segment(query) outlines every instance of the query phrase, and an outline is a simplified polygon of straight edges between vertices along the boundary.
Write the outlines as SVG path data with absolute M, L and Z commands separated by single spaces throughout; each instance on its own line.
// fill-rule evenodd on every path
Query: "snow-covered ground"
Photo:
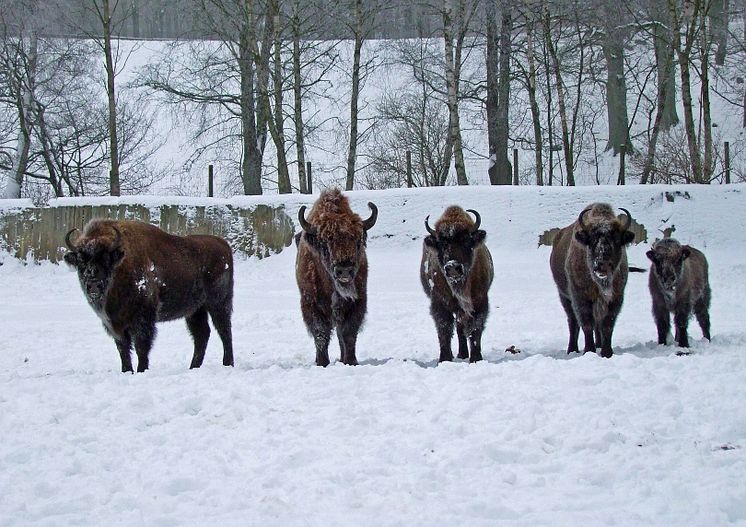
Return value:
M 116 348 L 83 298 L 75 274 L 64 267 L 24 265 L 5 255 L 0 271 L 0 526 L 57 525 L 277 525 L 445 525 L 746 525 L 746 262 L 746 188 L 742 187 L 651 187 L 519 188 L 478 187 L 351 193 L 354 208 L 367 216 L 366 201 L 376 201 L 381 213 L 369 239 L 369 313 L 358 347 L 359 367 L 315 367 L 313 345 L 302 324 L 294 275 L 294 246 L 268 259 L 240 261 L 236 267 L 234 334 L 237 366 L 232 369 L 220 366 L 222 351 L 214 331 L 203 368 L 190 372 L 191 342 L 183 322 L 161 324 L 147 374 L 121 374 Z M 628 208 L 654 238 L 658 228 L 675 225 L 675 237 L 704 250 L 711 264 L 713 341 L 705 342 L 695 321 L 690 324 L 692 355 L 675 356 L 676 348 L 657 345 L 645 275 L 631 274 L 615 335 L 615 357 L 566 356 L 567 325 L 548 268 L 549 247 L 536 247 L 540 232 L 572 222 L 583 205 L 598 199 Z M 437 339 L 417 274 L 425 215 L 435 218 L 451 202 L 480 211 L 496 267 L 482 363 L 437 364 Z M 631 264 L 647 267 L 644 243 L 629 250 Z M 291 217 L 308 197 L 294 196 L 286 201 Z M 663 192 L 689 192 L 668 202 Z M 512 344 L 523 351 L 514 357 L 503 350 Z

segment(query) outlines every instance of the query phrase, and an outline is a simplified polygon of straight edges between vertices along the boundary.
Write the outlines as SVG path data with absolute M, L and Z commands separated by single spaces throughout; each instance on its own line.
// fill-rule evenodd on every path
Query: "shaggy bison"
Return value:
M 295 238 L 297 247 L 296 276 L 301 298 L 301 309 L 303 318 L 310 335 L 314 338 L 316 350 L 316 365 L 327 366 L 329 362 L 328 348 L 332 329 L 336 329 L 342 363 L 349 365 L 357 365 L 356 348 L 357 336 L 365 316 L 367 307 L 367 285 L 368 265 L 366 253 L 367 231 L 376 224 L 378 209 L 373 203 L 367 203 L 372 212 L 368 219 L 363 220 L 351 210 L 349 202 L 339 189 L 323 191 L 306 218 L 304 205 L 299 209 L 298 218 L 302 230 Z
M 482 359 L 481 338 L 489 311 L 488 294 L 493 278 L 493 264 L 491 255 L 485 244 L 486 231 L 480 229 L 480 216 L 475 210 L 468 210 L 476 217 L 474 222 L 460 206 L 450 206 L 436 222 L 434 229 L 429 226 L 428 217 L 424 222 L 429 235 L 424 239 L 420 273 L 421 282 L 425 292 L 431 301 L 431 314 L 435 323 L 440 349 L 439 361 L 453 361 L 451 342 L 455 320 L 459 346 L 458 357 L 475 362 Z
M 646 254 L 652 262 L 649 279 L 649 288 L 652 297 L 653 313 L 657 329 L 659 344 L 665 344 L 670 330 L 670 313 L 674 313 L 675 333 L 675 340 L 679 347 L 689 347 L 687 329 L 689 319 L 693 310 L 705 338 L 710 339 L 710 326 L 709 309 L 711 294 L 708 277 L 708 264 L 703 252 L 687 245 L 682 245 L 673 238 L 665 238 L 654 243 L 651 249 Z
M 133 343 L 138 357 L 138 373 L 148 369 L 148 358 L 156 333 L 156 322 L 184 318 L 194 341 L 194 351 L 190 368 L 198 368 L 202 364 L 210 333 L 208 313 L 223 343 L 223 365 L 232 366 L 234 362 L 231 331 L 233 284 L 233 262 L 231 247 L 219 237 L 205 235 L 179 236 L 171 235 L 154 226 L 137 221 L 93 219 L 86 225 L 82 235 L 73 242 L 70 238 L 75 229 L 67 233 L 64 239 L 69 250 L 63 260 L 76 269 L 83 292 L 89 304 L 102 321 L 105 329 L 114 338 L 120 355 L 123 373 L 133 370 L 130 352 Z
M 555 237 L 550 258 L 550 266 L 568 322 L 569 334 L 567 353 L 579 351 L 578 344 L 579 329 L 583 330 L 585 342 L 584 351 L 594 351 L 597 345 L 601 345 L 601 357 L 612 357 L 612 335 L 616 319 L 621 309 L 628 275 L 626 248 L 634 239 L 634 233 L 628 230 L 632 220 L 630 213 L 625 209 L 620 209 L 626 214 L 622 222 L 615 216 L 610 205 L 602 203 L 593 203 L 581 212 L 576 222 L 560 230 Z

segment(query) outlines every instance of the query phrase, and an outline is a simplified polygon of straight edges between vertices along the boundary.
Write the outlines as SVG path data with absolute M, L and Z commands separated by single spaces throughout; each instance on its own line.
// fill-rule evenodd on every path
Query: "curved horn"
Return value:
M 75 248 L 72 243 L 70 237 L 72 233 L 78 231 L 78 230 L 79 229 L 75 228 L 67 232 L 64 239 L 65 239 L 65 243 L 68 248 L 71 252 L 75 250 Z
M 112 225 L 112 229 L 116 232 L 116 237 L 112 246 L 112 250 L 120 248 L 122 244 L 122 234 L 120 230 L 116 227 Z
M 471 212 L 475 217 L 475 225 L 473 231 L 474 232 L 479 229 L 481 222 L 481 217 L 479 213 L 475 210 L 471 209 L 467 209 L 467 212 Z
M 301 227 L 305 231 L 313 233 L 314 230 L 311 224 L 306 220 L 305 216 L 305 212 L 307 207 L 304 205 L 299 208 L 298 214 L 298 219 Z
M 425 226 L 430 235 L 437 237 L 437 235 L 435 231 L 430 227 L 428 222 L 429 218 L 429 215 L 428 215 L 425 220 Z
M 619 207 L 621 208 L 618 208 L 624 212 L 626 216 L 626 220 L 624 224 L 623 225 L 623 229 L 624 231 L 628 230 L 631 225 L 632 219 L 630 212 L 627 209 Z
M 377 220 L 378 211 L 377 206 L 373 203 L 369 201 L 368 206 L 372 211 L 369 218 L 363 221 L 363 226 L 366 231 L 373 227 Z
M 585 214 L 589 212 L 591 209 L 590 207 L 585 209 L 579 214 L 578 218 L 578 222 L 581 228 L 581 229 L 585 230 L 587 227 L 583 220 Z

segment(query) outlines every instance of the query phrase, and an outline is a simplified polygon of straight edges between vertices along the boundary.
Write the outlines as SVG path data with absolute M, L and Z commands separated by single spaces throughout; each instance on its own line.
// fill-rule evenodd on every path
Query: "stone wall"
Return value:
M 0 248 L 21 259 L 60 261 L 65 251 L 64 235 L 72 228 L 81 229 L 91 218 L 132 219 L 148 222 L 172 234 L 211 234 L 219 236 L 227 240 L 236 254 L 263 258 L 280 252 L 291 244 L 294 230 L 294 225 L 283 206 L 256 205 L 249 207 L 236 207 L 229 204 L 209 205 L 165 205 L 151 206 L 132 204 L 95 205 L 88 204 L 38 208 L 26 207 L 0 210 Z

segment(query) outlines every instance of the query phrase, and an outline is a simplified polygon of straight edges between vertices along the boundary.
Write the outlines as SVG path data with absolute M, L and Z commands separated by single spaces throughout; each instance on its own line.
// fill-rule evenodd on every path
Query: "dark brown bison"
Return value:
M 72 243 L 70 238 L 75 229 L 67 233 L 65 241 L 69 250 L 64 256 L 65 261 L 76 269 L 84 295 L 110 335 L 114 338 L 120 355 L 123 372 L 133 371 L 130 353 L 133 343 L 138 359 L 138 373 L 148 369 L 148 358 L 156 333 L 156 323 L 184 317 L 194 341 L 194 352 L 190 368 L 198 368 L 202 364 L 210 333 L 208 313 L 223 343 L 223 365 L 232 366 L 234 362 L 231 331 L 233 284 L 233 261 L 231 247 L 219 237 L 205 235 L 177 236 L 169 234 L 152 225 L 136 221 L 93 219 L 86 225 L 82 235 Z
M 376 224 L 378 209 L 373 203 L 367 203 L 372 212 L 368 219 L 363 220 L 351 210 L 349 202 L 339 189 L 323 191 L 306 218 L 304 205 L 299 209 L 298 217 L 302 230 L 295 238 L 297 247 L 296 276 L 301 298 L 301 309 L 303 318 L 310 335 L 314 338 L 316 350 L 316 365 L 327 366 L 329 362 L 328 348 L 332 329 L 336 329 L 340 350 L 341 361 L 348 365 L 357 365 L 356 350 L 356 340 L 367 310 L 367 285 L 368 265 L 366 253 L 367 231 Z
M 674 239 L 667 238 L 656 242 L 646 254 L 652 262 L 649 279 L 649 289 L 652 297 L 653 315 L 657 328 L 658 344 L 665 344 L 670 330 L 670 313 L 674 313 L 675 333 L 675 341 L 681 347 L 689 347 L 687 329 L 689 319 L 693 310 L 704 336 L 710 341 L 710 327 L 709 308 L 711 296 L 708 275 L 708 263 L 702 252 L 688 245 L 682 245 Z
M 598 344 L 601 348 L 601 357 L 612 357 L 612 335 L 616 319 L 621 309 L 628 275 L 626 248 L 634 239 L 634 233 L 629 230 L 632 219 L 627 209 L 620 209 L 626 214 L 622 222 L 615 216 L 610 205 L 597 202 L 585 208 L 574 223 L 560 230 L 555 237 L 550 258 L 551 270 L 558 289 L 561 302 L 567 316 L 569 331 L 568 353 L 579 351 L 578 344 L 579 329 L 583 330 L 585 342 L 584 352 L 594 351 Z
M 433 230 L 428 224 L 429 216 L 424 222 L 429 235 L 424 239 L 420 273 L 421 282 L 425 292 L 431 301 L 430 311 L 436 326 L 440 349 L 439 361 L 453 361 L 451 343 L 455 321 L 459 346 L 458 357 L 475 362 L 482 359 L 481 338 L 489 311 L 488 292 L 493 280 L 493 264 L 490 252 L 485 244 L 486 231 L 479 229 L 481 217 L 475 210 L 468 210 L 475 216 L 476 222 L 460 207 L 451 205 L 437 221 Z

